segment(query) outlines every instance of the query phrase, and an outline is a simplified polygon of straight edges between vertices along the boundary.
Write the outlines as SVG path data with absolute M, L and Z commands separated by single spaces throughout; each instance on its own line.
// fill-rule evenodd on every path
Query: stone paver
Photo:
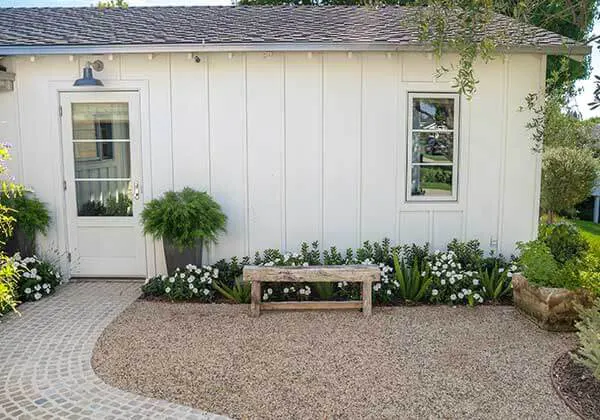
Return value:
M 31 419 L 83 419 L 138 419 L 146 418 L 177 419 L 213 419 L 221 417 L 176 404 L 137 395 L 117 389 L 106 384 L 95 375 L 90 362 L 94 346 L 103 329 L 139 295 L 139 283 L 127 282 L 78 282 L 62 286 L 57 293 L 38 302 L 25 304 L 19 307 L 22 316 L 10 315 L 0 318 L 0 418 Z

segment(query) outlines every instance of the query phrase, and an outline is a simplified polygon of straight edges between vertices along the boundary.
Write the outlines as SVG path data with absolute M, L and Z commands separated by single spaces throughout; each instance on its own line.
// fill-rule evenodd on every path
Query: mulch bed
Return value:
M 575 363 L 569 353 L 565 353 L 564 355 L 557 359 L 552 368 L 552 381 L 556 391 L 570 408 L 583 419 L 600 419 L 600 381 L 595 378 L 589 368 Z

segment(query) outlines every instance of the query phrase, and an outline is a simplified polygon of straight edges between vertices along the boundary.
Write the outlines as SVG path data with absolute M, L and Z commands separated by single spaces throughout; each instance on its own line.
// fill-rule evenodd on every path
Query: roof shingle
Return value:
M 127 9 L 69 8 L 0 8 L 0 53 L 15 47 L 98 46 L 208 44 L 277 44 L 300 43 L 358 44 L 383 44 L 393 47 L 416 47 L 424 45 L 419 39 L 417 9 L 410 7 L 389 6 L 378 8 L 347 6 L 247 6 L 225 7 L 190 6 L 186 7 L 132 7 Z M 485 29 L 492 35 L 508 32 L 512 41 L 505 43 L 505 47 L 527 47 L 545 52 L 562 50 L 582 54 L 587 53 L 588 47 L 570 39 L 543 29 L 521 23 L 502 15 L 496 15 L 494 21 Z

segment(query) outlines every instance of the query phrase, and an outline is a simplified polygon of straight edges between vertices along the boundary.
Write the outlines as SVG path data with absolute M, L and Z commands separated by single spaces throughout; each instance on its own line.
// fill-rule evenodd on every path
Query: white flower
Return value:
M 481 297 L 478 293 L 474 293 L 473 296 L 474 299 L 479 300 Z
M 437 296 L 439 292 L 438 291 L 437 289 L 433 289 L 432 292 L 432 296 Z
M 269 296 L 266 292 L 264 295 L 263 293 L 263 300 L 268 300 Z
M 299 291 L 300 294 L 303 295 L 305 294 L 305 291 L 302 287 Z
M 381 288 L 381 283 L 375 283 L 377 284 L 373 285 L 373 290 L 376 291 L 380 290 Z
M 181 277 L 182 279 L 185 278 L 185 273 L 181 273 L 180 275 L 180 279 Z
M 443 264 L 442 267 L 442 269 L 446 270 L 448 268 L 448 264 Z
M 33 291 L 29 288 L 27 288 L 23 291 L 27 294 L 29 294 Z
M 507 277 L 512 278 L 513 277 L 513 273 L 512 272 L 508 272 L 507 275 Z
M 459 274 L 456 276 L 457 280 L 462 280 L 463 276 L 462 274 Z
M 386 292 L 387 295 L 391 295 L 392 294 L 391 290 L 388 289 Z
M 465 295 L 467 295 L 467 296 L 472 294 L 472 290 L 470 289 L 469 289 L 465 291 Z
M 267 292 L 269 295 L 272 295 L 273 291 L 270 287 L 269 289 L 268 287 Z
M 455 280 L 452 276 L 449 280 L 449 281 L 452 286 L 455 282 Z
M 60 274 L 58 273 L 59 272 L 55 273 L 55 278 L 59 279 L 60 278 Z
M 150 278 L 146 278 L 148 279 L 145 279 L 144 284 L 146 285 L 150 282 Z
M 204 295 L 207 295 L 211 292 L 207 289 L 204 289 L 203 291 Z
M 214 268 L 213 271 L 213 275 L 218 276 L 219 274 L 219 270 L 218 268 Z
M 161 280 L 165 281 L 168 277 L 168 276 L 164 274 L 161 276 Z
M 171 289 L 170 287 L 166 287 L 165 290 L 166 293 L 170 293 Z
M 175 282 L 175 278 L 174 277 L 170 277 L 169 280 L 170 283 L 174 283 Z
M 452 294 L 450 297 L 450 299 L 454 301 L 455 299 L 456 301 L 456 297 L 457 298 L 455 294 Z
M 45 289 L 47 294 L 50 294 L 51 292 L 51 288 L 50 287 L 46 289 Z
M 499 268 L 498 271 L 500 273 L 504 272 L 504 268 Z
M 41 299 L 42 295 L 39 293 L 35 293 L 34 296 L 35 299 L 37 300 Z
M 464 294 L 460 292 L 458 294 L 458 298 L 460 299 L 464 298 Z
M 295 291 L 295 287 L 291 286 L 293 287 L 290 287 L 290 291 L 293 292 Z
M 30 269 L 32 270 L 30 271 L 32 275 L 35 275 L 33 276 L 37 275 L 37 270 L 36 268 L 32 268 L 34 269 Z
M 517 270 L 517 266 L 513 264 L 514 265 L 511 265 L 509 269 L 511 270 L 509 271 L 515 271 Z
M 479 303 L 483 303 L 483 299 L 481 296 L 479 299 Z
M 198 293 L 198 289 L 194 287 L 192 291 L 193 291 L 194 294 L 197 294 Z
M 193 284 L 189 284 L 189 289 L 192 290 L 195 288 Z
M 283 289 L 283 293 L 287 294 L 288 292 L 289 294 L 289 290 L 287 287 Z
M 424 271 L 422 271 L 421 274 L 422 277 L 426 276 L 426 272 Z
M 480 283 L 478 279 L 473 279 L 472 283 L 476 286 L 480 284 L 478 283 Z
M 35 290 L 37 291 L 41 290 L 41 288 L 39 284 L 36 284 L 34 287 Z
M 308 267 L 309 266 L 308 262 L 305 262 L 301 265 L 304 267 Z
M 339 287 L 337 288 L 342 288 L 343 286 L 342 282 L 338 282 L 337 286 Z
M 308 296 L 311 292 L 311 290 L 309 286 L 306 286 L 305 292 Z
M 446 280 L 445 279 L 441 279 L 440 283 L 442 284 L 440 285 L 446 285 Z

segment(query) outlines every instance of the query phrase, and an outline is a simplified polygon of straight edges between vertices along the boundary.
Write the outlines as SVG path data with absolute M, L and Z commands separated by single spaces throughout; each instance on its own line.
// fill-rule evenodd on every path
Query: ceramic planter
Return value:
M 198 240 L 195 247 L 189 248 L 185 248 L 181 250 L 171 243 L 167 241 L 163 240 L 163 245 L 165 254 L 165 258 L 168 272 L 170 274 L 174 272 L 177 267 L 183 269 L 186 265 L 191 264 L 198 266 L 202 266 L 202 252 L 203 244 L 202 240 Z
M 29 257 L 35 255 L 35 240 L 28 237 L 17 225 L 13 231 L 12 237 L 7 240 L 5 245 L 4 250 L 7 255 L 12 255 L 18 251 L 22 257 Z
M 575 331 L 574 323 L 578 320 L 578 315 L 576 309 L 577 304 L 584 306 L 590 306 L 593 300 L 591 294 L 584 289 L 572 290 L 561 288 L 542 287 L 529 282 L 525 277 L 519 274 L 515 274 L 512 281 L 513 285 L 513 293 L 514 303 L 518 310 L 533 320 L 540 328 L 551 331 Z

